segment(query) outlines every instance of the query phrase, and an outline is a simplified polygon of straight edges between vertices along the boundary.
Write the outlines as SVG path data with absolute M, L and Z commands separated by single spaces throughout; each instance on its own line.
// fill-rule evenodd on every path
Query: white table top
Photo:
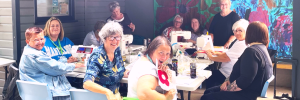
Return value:
M 198 77 L 193 80 L 195 81 L 193 81 L 189 84 L 177 84 L 177 89 L 180 90 L 191 91 L 195 91 L 202 83 L 205 79 L 211 76 L 211 71 L 207 71 L 206 75 L 202 76 L 196 76 Z M 86 73 L 78 72 L 73 72 L 75 71 L 68 73 L 67 72 L 66 76 L 80 78 L 84 78 L 85 74 Z M 122 78 L 121 83 L 128 83 L 128 78 Z M 176 81 L 184 81 L 182 77 L 178 76 L 177 78 L 176 76 Z M 192 80 L 191 78 L 190 80 Z
M 0 58 L 0 67 L 8 66 L 13 63 L 15 63 L 15 60 L 6 59 L 4 58 Z

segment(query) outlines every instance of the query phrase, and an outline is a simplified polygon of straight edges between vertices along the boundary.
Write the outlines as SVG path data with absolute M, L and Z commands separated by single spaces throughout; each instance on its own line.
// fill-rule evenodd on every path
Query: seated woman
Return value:
M 47 83 L 47 85 L 51 91 L 53 98 L 53 100 L 70 100 L 69 91 L 68 91 L 71 87 L 70 83 L 69 83 L 64 74 L 71 72 L 74 68 L 85 67 L 83 64 L 65 63 L 60 62 L 54 59 L 53 59 L 44 52 L 40 50 L 44 47 L 45 42 L 43 30 L 41 28 L 37 27 L 32 27 L 27 29 L 25 33 L 26 41 L 27 45 L 24 48 L 23 54 L 22 54 L 19 67 L 19 71 L 20 79 L 26 81 L 36 82 L 43 83 Z
M 69 63 L 76 62 L 77 60 L 76 58 L 72 56 L 71 51 L 71 49 L 74 44 L 69 38 L 65 37 L 64 36 L 64 30 L 61 22 L 58 18 L 54 17 L 51 17 L 46 23 L 44 30 L 45 40 L 46 40 L 44 48 L 43 47 L 42 51 L 45 52 L 54 59 L 64 63 Z
M 84 88 L 93 92 L 104 94 L 106 95 L 108 100 L 121 100 L 121 97 L 119 91 L 120 86 L 120 82 L 123 77 L 125 70 L 119 46 L 120 42 L 122 38 L 123 32 L 122 26 L 119 23 L 115 22 L 107 22 L 103 27 L 99 33 L 100 38 L 103 40 L 103 44 L 93 51 L 88 61 L 86 74 L 84 78 L 83 85 Z
M 113 2 L 109 4 L 109 9 L 112 15 L 108 18 L 107 17 L 107 22 L 112 21 L 117 22 L 121 24 L 123 28 L 123 33 L 126 34 L 132 34 L 133 31 L 134 33 L 135 27 L 135 26 L 130 19 L 126 13 L 121 13 L 120 10 L 120 6 L 118 2 L 117 1 L 113 1 Z
M 160 93 L 156 91 L 156 87 L 158 86 L 158 80 L 157 69 L 155 65 L 155 62 L 157 59 L 158 63 L 158 69 L 162 69 L 169 73 L 169 77 L 171 77 L 170 75 L 170 71 L 168 67 L 161 65 L 168 59 L 173 55 L 171 51 L 171 45 L 169 41 L 163 36 L 157 36 L 149 45 L 149 46 L 145 52 L 143 57 L 136 61 L 131 70 L 129 75 L 128 82 L 128 93 L 127 97 L 139 98 L 141 100 L 172 100 L 174 97 L 176 91 L 175 89 L 171 89 L 171 90 L 163 94 Z
M 85 38 L 83 44 L 85 46 L 89 46 L 93 45 L 98 47 L 99 46 L 103 43 L 102 42 L 98 34 L 101 29 L 105 24 L 107 22 L 101 21 L 97 21 L 95 25 L 94 26 L 94 30 L 88 33 Z
M 166 28 L 162 33 L 163 36 L 166 36 L 169 41 L 171 41 L 171 34 L 169 34 L 173 31 L 182 31 L 181 26 L 183 22 L 183 17 L 179 16 L 181 15 L 176 15 L 174 19 L 173 20 L 173 26 Z M 178 42 L 184 41 L 182 40 L 183 38 L 182 37 L 178 37 Z
M 226 78 L 228 78 L 232 70 L 233 66 L 244 51 L 247 47 L 245 43 L 245 37 L 247 28 L 249 24 L 249 22 L 248 21 L 244 19 L 241 19 L 239 20 L 233 24 L 232 28 L 234 35 L 237 39 L 237 40 L 233 45 L 228 51 L 222 53 L 216 52 L 212 52 L 211 50 L 207 50 L 206 52 L 209 59 L 218 62 L 222 62 L 221 67 L 219 70 L 212 70 L 212 76 L 207 79 L 206 82 L 206 87 L 207 89 L 212 87 L 215 86 L 222 84 Z M 217 56 L 214 56 L 215 55 Z
M 191 31 L 192 35 L 191 33 L 191 39 L 187 39 L 186 41 L 188 42 L 192 42 L 195 46 L 198 37 L 200 37 L 203 33 L 205 35 L 207 32 L 207 30 L 202 28 L 201 26 L 200 28 L 200 24 L 198 19 L 196 18 L 192 18 L 191 23 L 192 30 Z
M 272 63 L 267 50 L 269 39 L 268 27 L 264 23 L 256 21 L 251 23 L 248 27 L 246 33 L 246 37 L 245 41 L 247 45 L 250 45 L 250 47 L 246 48 L 242 55 L 234 65 L 232 72 L 229 77 L 229 80 L 225 81 L 221 86 L 216 86 L 206 90 L 204 94 L 200 100 L 255 100 L 260 95 L 264 85 L 267 80 L 272 76 L 273 72 Z

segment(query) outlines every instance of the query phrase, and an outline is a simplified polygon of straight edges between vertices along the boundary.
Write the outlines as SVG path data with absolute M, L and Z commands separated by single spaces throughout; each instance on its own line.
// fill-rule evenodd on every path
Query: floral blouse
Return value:
M 104 48 L 103 44 L 93 51 L 89 59 L 88 60 L 86 74 L 83 82 L 88 81 L 92 81 L 102 86 L 111 90 L 114 94 L 119 92 L 120 82 L 123 77 L 124 74 L 123 74 L 125 70 L 119 46 L 116 50 L 115 49 L 113 62 L 111 62 L 108 58 L 107 54 Z

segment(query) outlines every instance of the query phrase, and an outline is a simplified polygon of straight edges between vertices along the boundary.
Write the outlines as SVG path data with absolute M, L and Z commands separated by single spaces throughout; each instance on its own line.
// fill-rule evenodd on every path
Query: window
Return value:
M 75 22 L 74 11 L 74 0 L 34 0 L 35 4 L 35 24 L 45 24 L 48 19 L 53 16 L 54 16 L 60 19 L 63 23 L 66 22 Z

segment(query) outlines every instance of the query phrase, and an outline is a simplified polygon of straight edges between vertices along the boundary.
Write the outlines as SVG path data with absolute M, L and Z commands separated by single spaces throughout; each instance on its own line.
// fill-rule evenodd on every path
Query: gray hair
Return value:
M 169 41 L 165 36 L 157 36 L 157 37 L 153 39 L 151 43 L 149 45 L 147 49 L 144 53 L 144 55 L 147 55 L 152 56 L 155 50 L 161 45 L 168 45 L 170 48 L 171 49 L 170 53 L 170 57 L 171 59 L 173 55 L 171 43 Z
M 181 15 L 176 15 L 173 20 L 174 23 L 176 20 L 176 18 L 180 18 L 180 19 L 183 23 L 183 17 L 179 16 Z
M 220 4 L 222 1 L 228 1 L 229 5 L 231 5 L 231 0 L 220 0 Z
M 119 34 L 121 37 L 123 34 L 123 29 L 121 25 L 117 22 L 110 21 L 108 22 L 104 25 L 99 33 L 99 38 L 100 36 L 101 40 L 105 40 L 107 36 L 108 37 L 112 35 Z
M 114 12 L 112 11 L 116 9 L 116 8 L 120 8 L 120 6 L 118 2 L 116 1 L 114 1 L 109 4 L 109 8 L 110 12 Z
M 243 29 L 244 29 L 245 33 L 249 24 L 249 21 L 248 21 L 244 19 L 241 19 L 237 21 L 233 24 L 232 29 L 233 30 L 235 30 L 240 27 Z

